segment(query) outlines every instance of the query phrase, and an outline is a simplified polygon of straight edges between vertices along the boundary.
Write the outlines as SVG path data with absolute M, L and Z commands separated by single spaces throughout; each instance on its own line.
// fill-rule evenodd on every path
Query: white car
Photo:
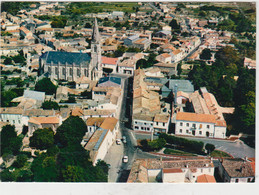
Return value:
M 122 144 L 121 143 L 121 140 L 120 139 L 116 139 L 117 146 L 118 145 Z
M 123 158 L 123 162 L 126 163 L 128 162 L 128 156 L 124 156 Z
M 127 143 L 126 138 L 124 135 L 122 138 L 123 143 L 126 144 Z

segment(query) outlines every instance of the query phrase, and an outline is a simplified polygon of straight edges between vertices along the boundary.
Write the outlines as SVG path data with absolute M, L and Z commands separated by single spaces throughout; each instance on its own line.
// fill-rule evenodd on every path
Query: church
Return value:
M 75 81 L 82 77 L 86 77 L 91 80 L 99 80 L 103 74 L 101 64 L 101 40 L 98 28 L 96 17 L 95 19 L 92 36 L 91 45 L 91 55 L 87 54 L 88 53 L 72 52 L 48 51 L 41 55 L 39 60 L 40 68 L 40 75 L 44 74 L 51 79 L 64 80 L 71 81 Z

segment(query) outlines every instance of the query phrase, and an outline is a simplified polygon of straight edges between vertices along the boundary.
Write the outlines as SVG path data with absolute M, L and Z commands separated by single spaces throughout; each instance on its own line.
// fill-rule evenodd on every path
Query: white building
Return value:
M 200 137 L 221 138 L 223 139 L 226 138 L 226 123 L 221 121 L 216 121 L 216 119 L 214 115 L 208 114 L 202 114 L 183 112 L 178 112 L 176 116 L 176 119 L 175 134 L 178 135 L 196 136 Z
M 170 122 L 170 115 L 168 114 L 156 114 L 154 118 L 154 122 L 153 124 L 154 130 L 155 132 L 168 133 L 169 126 Z
M 100 126 L 100 128 L 96 130 L 84 148 L 90 152 L 90 157 L 94 166 L 98 161 L 99 160 L 103 160 L 108 152 L 108 151 L 115 140 L 118 132 L 118 119 L 112 117 L 110 118 L 106 118 L 102 123 Z

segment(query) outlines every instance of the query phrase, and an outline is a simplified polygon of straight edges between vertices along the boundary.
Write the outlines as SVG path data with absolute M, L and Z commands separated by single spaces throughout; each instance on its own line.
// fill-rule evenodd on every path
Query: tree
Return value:
M 147 60 L 143 59 L 139 59 L 136 64 L 136 69 L 141 68 L 141 69 L 149 67 Z
M 37 158 L 36 157 L 32 163 L 31 168 L 32 173 L 33 171 L 33 180 L 39 182 L 55 182 L 59 181 L 58 178 L 59 166 L 57 166 L 56 159 L 56 157 L 54 156 L 49 156 L 45 153 L 41 153 Z
M 87 98 L 88 99 L 92 99 L 92 92 L 87 90 L 83 91 L 85 92 L 81 92 L 81 96 L 83 96 Z
M 52 83 L 50 79 L 45 77 L 45 78 L 42 79 L 37 82 L 35 86 L 35 90 L 38 91 L 44 92 L 48 95 L 52 95 L 56 93 L 56 91 L 57 87 Z
M 66 169 L 62 170 L 62 177 L 64 182 L 83 182 L 85 181 L 84 174 L 85 176 L 84 169 L 78 166 L 74 166 L 69 165 Z
M 14 173 L 10 172 L 10 169 L 4 169 L 1 173 L 1 180 L 2 182 L 15 181 L 15 177 Z
M 7 125 L 3 127 L 0 135 L 1 139 L 0 147 L 1 149 L 1 155 L 2 155 L 6 153 L 10 153 L 15 155 L 18 154 L 19 151 L 22 145 L 22 138 L 17 136 L 17 134 L 15 131 L 15 126 L 11 125 Z
M 92 28 L 92 25 L 88 22 L 87 21 L 84 27 L 87 28 Z
M 215 146 L 212 144 L 207 143 L 205 146 L 205 150 L 206 149 L 208 154 L 209 154 L 215 150 Z
M 13 163 L 13 166 L 17 168 L 22 168 L 25 164 L 27 162 L 28 158 L 25 154 L 19 154 L 17 157 L 16 161 Z
M 175 19 L 172 19 L 170 23 L 169 22 L 169 26 L 172 28 L 170 29 L 180 29 L 180 26 Z
M 59 108 L 59 106 L 57 102 L 49 100 L 50 101 L 45 101 L 43 102 L 41 107 L 45 110 L 52 110 L 50 109 L 58 110 Z
M 4 63 L 5 65 L 9 65 L 12 64 L 12 58 L 8 57 L 6 59 L 5 57 Z
M 18 177 L 16 179 L 17 182 L 31 182 L 32 180 L 33 174 L 31 170 L 21 170 Z
M 17 97 L 17 95 L 13 90 L 9 90 L 7 91 L 2 91 L 1 96 L 1 106 L 4 107 L 8 107 L 12 106 L 11 100 Z
M 81 140 L 82 142 L 82 138 L 85 134 L 86 131 L 87 133 L 87 128 L 85 123 L 82 119 L 77 116 L 70 116 L 69 118 L 64 121 L 62 125 L 57 128 L 57 132 L 55 135 L 55 142 L 63 146 L 61 147 L 65 147 L 69 145 L 80 144 Z
M 45 128 L 43 129 L 39 129 L 34 132 L 32 137 L 30 137 L 30 147 L 34 147 L 41 150 L 47 149 L 52 146 L 53 146 L 54 142 L 54 132 L 50 129 Z
M 210 49 L 206 49 L 202 50 L 202 52 L 200 56 L 200 59 L 205 60 L 210 60 L 212 56 L 211 51 Z
M 11 59 L 13 59 L 15 63 L 25 63 L 25 59 L 24 56 L 23 56 L 19 54 L 20 55 L 16 55 Z

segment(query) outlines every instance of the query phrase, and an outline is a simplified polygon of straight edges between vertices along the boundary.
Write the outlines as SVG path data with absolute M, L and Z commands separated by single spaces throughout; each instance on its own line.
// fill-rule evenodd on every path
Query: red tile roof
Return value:
M 197 177 L 197 183 L 216 183 L 216 181 L 214 177 L 214 176 L 204 174 Z
M 178 168 L 164 168 L 163 171 L 163 173 L 182 173 L 183 172 L 182 169 Z
M 118 58 L 113 58 L 102 56 L 102 63 L 105 64 L 109 64 L 116 65 L 118 60 Z
M 189 113 L 187 112 L 178 112 L 176 118 L 176 120 L 189 121 L 203 122 L 208 123 L 214 123 L 215 125 L 216 121 L 215 117 L 214 115 L 206 114 Z

